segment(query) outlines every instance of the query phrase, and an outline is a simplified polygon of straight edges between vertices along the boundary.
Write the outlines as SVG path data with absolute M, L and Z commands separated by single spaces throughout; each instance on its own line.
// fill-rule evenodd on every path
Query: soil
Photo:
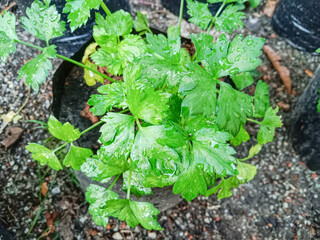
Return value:
M 139 227 L 131 229 L 122 222 L 112 218 L 106 229 L 95 225 L 87 211 L 88 205 L 72 172 L 47 170 L 46 166 L 38 167 L 24 146 L 30 142 L 46 143 L 52 146 L 60 144 L 49 137 L 47 130 L 38 128 L 38 124 L 26 122 L 30 120 L 46 121 L 51 113 L 50 108 L 52 101 L 52 75 L 49 76 L 47 83 L 42 86 L 38 94 L 32 92 L 27 105 L 21 113 L 22 119 L 16 123 L 11 123 L 6 127 L 20 127 L 24 130 L 19 140 L 7 149 L 0 146 L 0 240 L 2 232 L 8 231 L 18 239 L 37 239 L 46 232 L 44 239 L 233 239 L 303 239 L 320 239 L 320 172 L 311 172 L 292 149 L 289 135 L 290 127 L 290 118 L 296 102 L 311 78 L 304 71 L 308 69 L 313 73 L 320 62 L 319 56 L 307 54 L 293 48 L 283 39 L 275 35 L 270 25 L 271 19 L 263 14 L 264 2 L 257 9 L 247 9 L 244 29 L 237 32 L 266 38 L 266 42 L 282 59 L 282 65 L 290 70 L 293 94 L 288 94 L 279 77 L 266 55 L 262 54 L 262 63 L 258 70 L 255 80 L 262 79 L 269 84 L 271 101 L 273 107 L 281 102 L 288 105 L 279 111 L 285 123 L 282 128 L 277 129 L 274 142 L 265 145 L 260 154 L 249 161 L 258 167 L 258 173 L 254 180 L 236 189 L 230 198 L 219 200 L 214 196 L 208 197 L 200 197 L 189 203 L 185 201 L 174 208 L 160 214 L 159 222 L 163 227 L 164 231 L 148 231 Z M 17 81 L 17 72 L 25 62 L 35 56 L 38 52 L 18 44 L 17 52 L 4 63 L 0 62 L 0 115 L 11 111 L 17 111 L 25 99 L 27 91 L 24 81 Z M 170 25 L 177 23 L 177 18 L 161 6 L 158 0 L 133 0 L 130 5 L 134 15 L 139 9 L 147 13 L 152 26 L 164 31 Z M 192 32 L 201 32 L 195 26 L 184 21 L 182 25 L 183 33 L 185 37 Z M 257 140 L 253 137 L 250 141 L 237 149 L 241 157 L 246 156 L 248 150 Z M 40 187 L 39 178 L 41 174 L 49 189 L 46 197 L 39 198 Z M 21 40 L 39 44 L 37 40 L 18 27 L 18 34 Z M 258 130 L 256 125 L 248 125 L 248 131 L 255 137 Z M 61 61 L 56 59 L 53 63 L 53 73 L 57 68 Z M 1 134 L 0 141 L 5 137 Z M 84 104 L 79 109 L 84 109 Z

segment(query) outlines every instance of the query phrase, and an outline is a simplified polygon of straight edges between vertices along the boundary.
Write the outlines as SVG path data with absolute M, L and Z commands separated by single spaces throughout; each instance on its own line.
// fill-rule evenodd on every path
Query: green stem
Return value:
M 108 190 L 111 190 L 114 185 L 120 176 L 122 174 L 119 174 L 114 180 L 110 186 L 109 186 Z
M 142 127 L 140 123 L 138 118 L 137 117 L 136 121 L 138 128 L 141 129 Z
M 117 82 L 117 81 L 106 75 L 100 72 L 95 69 L 91 68 L 90 67 L 83 64 L 72 59 L 66 57 L 59 54 L 56 54 L 56 56 L 62 59 L 70 62 L 74 64 L 89 70 L 97 74 L 98 75 L 102 76 L 103 78 L 107 79 L 112 82 Z M 45 49 L 38 46 L 34 45 L 30 43 L 18 40 L 13 40 L 17 43 L 20 43 L 25 45 L 39 50 L 43 52 L 44 50 Z
M 125 109 L 119 112 L 119 113 L 123 114 L 121 113 L 125 113 L 131 110 L 128 109 Z
M 111 15 L 112 13 L 111 12 L 103 1 L 101 1 L 101 4 L 100 4 L 103 9 L 107 15 Z
M 214 25 L 215 22 L 217 18 L 223 9 L 226 4 L 226 0 L 224 0 L 222 4 L 218 10 L 213 18 L 211 23 L 208 28 L 206 33 L 209 34 L 209 33 Z
M 130 169 L 129 171 L 129 179 L 127 193 L 127 199 L 131 200 L 130 199 L 130 196 L 131 182 L 132 171 Z
M 179 25 L 178 25 L 180 36 L 181 34 L 181 26 L 183 14 L 184 4 L 184 0 L 182 0 L 180 1 L 180 5 L 179 20 Z
M 260 126 L 261 122 L 248 118 L 247 119 L 247 120 L 258 124 L 259 124 Z

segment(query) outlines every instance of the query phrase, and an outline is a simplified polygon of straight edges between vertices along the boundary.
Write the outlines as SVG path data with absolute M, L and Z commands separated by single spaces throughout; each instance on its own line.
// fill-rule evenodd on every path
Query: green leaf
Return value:
M 254 96 L 254 116 L 257 117 L 264 117 L 267 110 L 270 106 L 269 95 L 269 86 L 261 80 L 259 80 L 258 84 L 257 84 Z
M 247 132 L 243 127 L 242 125 L 239 132 L 237 135 L 238 136 L 233 137 L 230 141 L 231 144 L 235 146 L 239 146 L 241 143 L 246 142 L 249 140 L 250 140 L 250 136 Z
M 242 39 L 242 35 L 237 35 L 228 45 L 228 40 L 223 33 L 218 39 L 216 43 L 213 43 L 211 47 L 211 51 L 206 51 L 205 59 L 202 62 L 203 66 L 207 69 L 211 71 L 213 75 L 217 78 L 229 75 L 233 75 L 240 72 L 244 72 L 253 70 L 261 64 L 261 59 L 256 58 L 262 54 L 261 49 L 264 43 L 264 38 L 252 38 L 250 35 Z
M 273 141 L 275 129 L 277 127 L 281 127 L 282 125 L 281 117 L 276 115 L 279 109 L 278 107 L 274 109 L 273 110 L 271 106 L 270 108 L 268 108 L 265 114 L 265 116 L 263 120 L 260 124 L 260 129 L 258 133 L 257 139 L 259 144 L 262 144 L 260 145 Z
M 233 194 L 232 193 L 231 188 L 236 188 L 240 185 L 252 180 L 256 174 L 257 172 L 256 167 L 250 164 L 244 163 L 238 161 L 237 169 L 238 169 L 239 174 L 235 176 L 233 176 L 227 179 L 222 178 L 221 182 L 216 186 L 208 191 L 209 192 L 210 190 L 210 193 L 215 193 L 219 191 L 218 195 L 218 199 L 221 199 L 229 197 Z
M 209 34 L 205 34 L 201 32 L 200 34 L 196 34 L 192 33 L 190 36 L 190 37 L 192 41 L 195 46 L 196 52 L 196 59 L 199 61 L 201 61 L 205 59 L 206 51 L 210 50 L 209 45 L 210 47 L 213 43 L 213 36 Z
M 203 114 L 204 117 L 210 117 L 214 115 L 216 111 L 216 107 L 217 91 L 216 86 L 218 81 L 215 79 L 197 63 L 188 65 L 189 74 L 183 78 L 181 83 L 179 89 L 180 94 L 185 95 L 185 97 L 182 102 L 182 110 L 187 112 L 191 115 L 196 115 Z
M 92 60 L 98 65 L 103 67 L 107 66 L 108 68 L 108 72 L 114 75 L 122 75 L 123 73 L 124 68 L 123 67 L 123 63 L 119 57 L 119 56 L 118 52 L 112 53 L 108 53 L 104 51 L 105 50 L 101 48 L 91 55 Z
M 65 21 L 60 21 L 61 17 L 57 11 L 55 5 L 49 6 L 51 0 L 45 1 L 45 4 L 38 0 L 36 0 L 32 3 L 31 8 L 27 8 L 26 13 L 28 17 L 21 17 L 21 21 L 25 29 L 33 35 L 42 40 L 48 42 L 50 39 L 62 36 L 65 29 Z
M 144 176 L 139 172 L 132 172 L 131 177 L 131 182 L 130 193 L 135 195 L 136 197 L 140 197 L 146 195 L 152 195 L 153 193 L 151 188 L 149 188 L 145 187 L 142 180 L 143 180 Z M 126 191 L 127 191 L 129 183 L 129 171 L 128 171 L 124 173 L 123 174 L 123 190 Z
M 151 33 L 151 31 L 149 27 L 148 22 L 147 16 L 146 14 L 142 14 L 139 10 L 137 13 L 137 20 L 136 20 L 133 22 L 135 30 L 138 32 L 141 32 L 140 35 L 143 34 L 147 32 Z
M 137 133 L 131 153 L 131 159 L 134 165 L 139 172 L 144 175 L 145 179 L 144 184 L 145 187 L 163 187 L 168 185 L 172 185 L 176 180 L 176 175 L 179 174 L 179 170 L 181 163 L 180 157 L 177 152 L 173 149 L 167 146 L 161 146 L 156 140 L 163 138 L 165 133 L 164 130 L 164 126 L 150 126 L 148 127 L 141 127 Z
M 220 84 L 220 93 L 218 98 L 218 102 L 217 123 L 220 129 L 223 129 L 229 132 L 234 136 L 237 136 L 239 132 L 241 127 L 246 123 L 247 117 L 251 117 L 253 114 L 253 110 L 252 97 L 249 96 L 243 93 L 233 89 L 230 85 L 222 82 Z
M 128 200 L 122 199 L 115 200 L 111 200 L 107 201 L 105 209 L 107 213 L 108 213 L 112 216 L 117 218 L 122 221 L 126 221 L 127 225 L 128 225 L 132 228 L 136 227 L 140 223 L 142 227 L 148 230 L 162 230 L 161 226 L 160 226 L 156 220 L 156 216 L 160 213 L 151 203 L 145 202 L 136 202 Z
M 98 116 L 103 115 L 108 111 L 113 109 L 114 108 L 126 108 L 127 106 L 126 100 L 125 97 L 125 90 L 122 82 L 118 82 L 114 83 L 108 84 L 102 86 L 97 89 L 100 94 L 95 94 L 91 95 L 89 100 L 88 101 L 88 105 L 93 106 L 90 110 L 95 116 Z
M 231 74 L 231 78 L 235 85 L 236 85 L 237 89 L 242 90 L 247 87 L 253 84 L 254 81 L 252 76 L 250 72 L 243 72 L 238 74 L 232 75 Z
M 261 1 L 262 0 L 249 0 L 251 7 L 254 8 L 258 7 Z
M 4 11 L 3 15 L 0 15 L 0 58 L 1 58 L 3 62 L 5 62 L 8 56 L 16 51 L 16 48 L 14 40 L 18 40 L 16 33 L 15 27 L 16 23 L 16 19 L 15 15 L 9 12 Z
M 96 84 L 96 80 L 97 81 L 101 83 L 104 83 L 104 78 L 88 69 L 84 68 L 84 78 L 88 86 L 93 86 Z M 97 43 L 91 43 L 86 49 L 84 55 L 82 59 L 82 63 L 87 66 L 93 69 L 97 70 L 97 65 L 89 61 L 89 55 L 95 52 L 98 45 Z
M 207 190 L 207 186 L 205 178 L 203 172 L 203 167 L 193 164 L 193 165 L 186 169 L 186 170 L 182 172 L 177 181 L 174 185 L 173 190 L 173 194 L 177 194 L 181 193 L 181 196 L 189 202 L 195 198 L 200 194 L 204 196 Z
M 63 162 L 64 165 L 68 167 L 71 166 L 74 170 L 78 170 L 79 171 L 81 166 L 85 161 L 85 160 L 93 155 L 93 153 L 90 149 L 86 148 L 79 147 L 75 146 L 71 143 L 70 149 Z
M 319 48 L 315 51 L 318 53 L 320 53 L 320 48 Z
M 86 24 L 88 19 L 90 16 L 90 10 L 94 9 L 98 9 L 102 0 L 66 0 L 66 4 L 63 10 L 63 13 L 68 13 L 68 22 L 70 22 L 70 27 L 72 32 L 74 31 L 81 26 Z
M 110 190 L 107 190 L 103 187 L 94 184 L 90 184 L 87 188 L 86 190 L 87 190 L 85 195 L 86 197 L 86 201 L 90 203 L 89 209 L 88 209 L 90 214 L 92 215 L 94 221 L 97 225 L 101 225 L 105 227 L 106 227 L 109 221 L 109 216 L 108 212 L 104 209 L 106 205 L 107 201 L 112 200 L 119 199 L 119 196 L 114 192 Z
M 197 1 L 191 0 L 187 0 L 187 7 L 188 11 L 186 12 L 190 15 L 191 19 L 190 17 L 189 21 L 195 24 L 200 27 L 200 28 L 205 30 L 208 26 L 210 22 L 211 22 L 213 18 L 208 8 L 208 4 L 206 3 L 201 3 Z
M 32 158 L 37 161 L 39 161 L 41 165 L 44 165 L 48 163 L 48 165 L 52 168 L 56 170 L 58 170 L 62 169 L 62 167 L 58 159 L 52 150 L 49 149 L 41 145 L 34 143 L 29 143 L 26 147 L 26 149 L 32 153 Z
M 26 82 L 28 86 L 32 88 L 35 92 L 38 92 L 40 84 L 45 82 L 46 79 L 48 75 L 48 71 L 52 69 L 52 65 L 50 59 L 55 58 L 56 56 L 56 49 L 55 51 L 56 46 L 55 45 L 51 45 L 51 46 L 45 48 L 42 54 L 39 55 L 25 64 L 20 70 L 19 72 L 18 79 L 21 79 L 25 74 L 26 78 Z
M 100 128 L 101 136 L 99 140 L 103 145 L 103 156 L 106 158 L 111 158 L 122 159 L 126 160 L 129 156 L 133 144 L 134 138 L 134 134 L 135 120 L 132 116 L 118 113 L 109 112 L 106 116 L 101 119 L 106 123 Z
M 132 82 L 126 79 L 127 73 L 123 76 L 127 86 L 127 103 L 131 112 L 133 116 L 137 118 L 142 119 L 147 122 L 154 124 L 158 124 L 162 122 L 166 117 L 169 109 L 168 102 L 171 95 L 166 92 L 161 90 L 155 91 L 154 87 L 147 83 L 138 81 Z M 133 68 L 127 68 L 126 71 L 130 72 Z M 140 74 L 134 77 L 138 78 Z
M 259 144 L 255 144 L 257 145 L 252 146 L 249 151 L 248 157 L 247 157 L 243 159 L 239 159 L 242 161 L 248 160 L 249 159 L 256 155 L 261 151 L 262 147 L 263 146 Z
M 79 129 L 74 129 L 74 126 L 73 126 L 68 122 L 62 125 L 62 123 L 53 116 L 50 116 L 48 123 L 48 128 L 50 133 L 55 137 L 66 142 L 71 142 L 77 140 L 81 135 Z
M 147 48 L 147 47 L 143 39 L 139 36 L 130 34 L 131 35 L 129 35 L 123 39 L 119 45 L 119 57 L 122 61 L 125 67 L 126 63 L 131 62 L 136 58 L 140 57 L 141 56 L 146 52 Z
M 228 5 L 221 15 L 218 16 L 215 22 L 215 27 L 217 31 L 223 31 L 231 33 L 234 29 L 238 29 L 238 27 L 243 28 L 243 24 L 242 20 L 245 16 L 243 12 L 239 12 L 239 10 L 243 10 L 245 5 L 241 4 L 234 4 L 232 5 Z
M 121 9 L 115 12 L 110 15 L 107 15 L 105 19 L 98 13 L 96 13 L 96 23 L 104 28 L 106 33 L 109 34 L 119 36 L 124 36 L 129 34 L 132 32 L 133 24 L 133 20 L 130 14 Z

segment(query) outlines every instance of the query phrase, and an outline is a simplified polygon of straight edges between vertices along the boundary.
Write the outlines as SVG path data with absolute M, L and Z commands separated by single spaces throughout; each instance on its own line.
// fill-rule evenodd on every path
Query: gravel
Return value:
M 295 103 L 310 79 L 304 72 L 307 68 L 314 72 L 320 61 L 319 56 L 308 55 L 292 48 L 286 41 L 274 35 L 270 25 L 270 19 L 261 14 L 264 4 L 258 8 L 248 10 L 245 29 L 238 32 L 266 37 L 266 41 L 282 58 L 282 64 L 290 69 L 294 94 L 288 95 L 277 73 L 265 55 L 262 55 L 262 65 L 258 68 L 264 80 L 270 85 L 271 101 L 274 107 L 281 101 L 292 106 L 288 111 L 279 110 L 285 125 L 277 130 L 274 142 L 264 146 L 260 154 L 249 161 L 258 167 L 258 174 L 252 181 L 233 191 L 233 196 L 227 199 L 219 200 L 214 196 L 200 197 L 189 203 L 184 201 L 174 208 L 160 214 L 159 221 L 164 231 L 149 231 L 138 227 L 131 229 L 126 224 L 112 218 L 107 228 L 96 226 L 87 210 L 88 206 L 71 172 L 49 170 L 44 178 L 49 190 L 46 197 L 39 200 L 39 172 L 44 175 L 48 167 L 40 167 L 33 161 L 25 146 L 29 142 L 41 142 L 49 137 L 46 130 L 37 128 L 36 124 L 27 122 L 27 120 L 35 120 L 46 121 L 50 114 L 50 105 L 52 101 L 52 87 L 50 79 L 41 87 L 39 93 L 32 92 L 27 105 L 21 112 L 22 120 L 15 124 L 10 123 L 8 127 L 17 126 L 24 129 L 22 136 L 15 145 L 7 149 L 0 147 L 0 234 L 2 227 L 15 234 L 16 239 L 36 239 L 48 229 L 48 223 L 52 220 L 56 228 L 49 236 L 56 239 L 211 239 L 271 239 L 320 239 L 320 181 L 319 172 L 310 172 L 292 149 L 288 133 L 290 129 L 290 117 Z M 17 81 L 18 69 L 39 52 L 18 44 L 16 54 L 5 63 L 0 62 L 0 115 L 11 111 L 17 111 L 25 99 L 27 91 L 24 81 Z M 168 26 L 177 22 L 177 18 L 162 7 L 158 0 L 138 1 L 131 1 L 133 12 L 141 10 L 147 13 L 152 26 L 165 30 Z M 19 27 L 18 34 L 21 40 L 39 44 L 37 40 Z M 184 21 L 182 25 L 184 36 L 191 32 L 200 32 L 195 26 Z M 237 149 L 241 157 L 246 155 L 250 147 L 255 141 L 254 137 L 248 143 Z M 29 229 L 39 210 L 42 210 L 34 227 L 28 236 Z M 255 125 L 249 125 L 248 130 L 253 136 L 258 130 Z M 61 61 L 56 59 L 53 64 L 53 70 L 57 68 Z M 49 139 L 47 143 L 54 145 L 58 143 Z M 5 137 L 1 134 L 0 141 Z

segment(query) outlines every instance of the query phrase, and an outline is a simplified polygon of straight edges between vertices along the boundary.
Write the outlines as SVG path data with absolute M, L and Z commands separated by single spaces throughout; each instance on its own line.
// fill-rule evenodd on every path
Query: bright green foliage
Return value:
M 147 15 L 145 14 L 143 14 L 139 11 L 138 10 L 137 16 L 137 20 L 136 20 L 133 22 L 135 30 L 140 33 L 138 34 L 141 35 L 142 35 L 148 32 L 151 33 L 151 31 L 148 24 Z
M 191 166 L 180 175 L 177 181 L 174 185 L 173 189 L 173 193 L 177 194 L 181 193 L 181 196 L 189 202 L 195 198 L 200 194 L 204 196 L 207 190 L 207 185 L 203 172 L 203 167 L 194 164 Z
M 5 62 L 8 56 L 16 51 L 16 48 L 14 40 L 18 40 L 15 29 L 16 19 L 15 15 L 9 12 L 4 11 L 3 15 L 0 14 L 0 58 L 1 58 L 3 62 Z
M 96 49 L 98 45 L 97 43 L 91 43 L 86 49 L 84 55 L 82 59 L 82 63 L 87 66 L 95 70 L 97 70 L 97 65 L 93 63 L 89 60 L 89 55 L 96 51 Z M 97 81 L 101 83 L 104 83 L 104 78 L 101 76 L 95 73 L 90 70 L 85 68 L 84 71 L 84 78 L 88 86 L 92 86 L 96 84 L 96 80 Z
M 262 0 L 249 0 L 251 7 L 254 8 L 258 7 L 261 1 Z
M 104 152 L 103 153 L 105 158 L 127 159 L 131 150 L 133 144 L 134 138 L 134 133 L 135 121 L 132 116 L 118 113 L 113 113 L 111 112 L 101 119 L 106 123 L 100 128 L 101 136 L 98 140 L 103 144 L 104 148 Z
M 269 95 L 269 86 L 261 80 L 259 80 L 257 85 L 256 88 L 254 98 L 254 116 L 257 117 L 264 117 L 267 110 L 270 106 Z
M 53 116 L 50 116 L 48 123 L 49 132 L 55 137 L 59 139 L 67 142 L 71 142 L 77 140 L 81 135 L 79 129 L 74 129 L 74 126 L 73 126 L 68 122 L 62 125 L 62 123 Z
M 243 72 L 238 74 L 232 75 L 231 76 L 232 80 L 237 88 L 238 90 L 242 90 L 247 87 L 253 84 L 253 78 L 250 72 Z
M 252 97 L 249 96 L 241 92 L 235 90 L 229 85 L 225 83 L 220 83 L 220 92 L 217 104 L 218 106 L 217 119 L 217 123 L 220 129 L 224 129 L 233 134 L 233 136 L 237 136 L 240 130 L 240 127 L 244 125 L 247 121 L 247 117 L 252 117 L 253 113 Z
M 112 200 L 119 199 L 119 196 L 114 192 L 106 189 L 100 186 L 93 184 L 92 184 L 87 187 L 85 197 L 86 195 L 86 201 L 90 203 L 89 212 L 92 215 L 93 219 L 97 225 L 101 225 L 105 227 L 106 227 L 109 221 L 109 215 L 107 211 L 105 211 L 105 207 L 107 203 L 107 201 Z
M 145 202 L 136 202 L 128 200 L 122 199 L 118 199 L 114 200 L 108 200 L 106 204 L 105 211 L 111 216 L 115 217 L 122 221 L 126 221 L 127 224 L 132 228 L 133 228 L 140 224 L 146 229 L 151 230 L 162 230 L 161 226 L 160 226 L 156 220 L 156 216 L 160 213 L 151 203 Z
M 26 78 L 26 82 L 28 86 L 32 88 L 35 92 L 38 92 L 40 84 L 44 83 L 48 75 L 48 71 L 52 69 L 52 65 L 50 59 L 56 57 L 56 49 L 55 51 L 56 46 L 55 45 L 51 45 L 51 46 L 45 48 L 42 54 L 39 55 L 25 64 L 20 70 L 19 72 L 18 79 L 21 79 L 25 74 Z
M 239 146 L 241 143 L 246 142 L 249 140 L 250 140 L 250 136 L 246 130 L 242 127 L 241 127 L 239 132 L 237 136 L 233 137 L 230 141 L 231 144 L 235 146 Z
M 226 179 L 222 178 L 221 182 L 216 186 L 208 191 L 206 195 L 209 195 L 213 193 L 217 193 L 219 191 L 218 195 L 218 199 L 221 199 L 232 196 L 232 192 L 231 190 L 232 188 L 236 188 L 241 184 L 243 184 L 253 179 L 257 172 L 256 167 L 250 164 L 239 162 L 238 160 L 237 167 L 239 174 Z
M 206 51 L 213 43 L 213 36 L 208 34 L 205 34 L 201 32 L 200 34 L 191 34 L 190 37 L 192 41 L 195 46 L 196 50 L 196 58 L 199 62 L 200 61 L 204 60 L 206 55 Z
M 318 53 L 320 53 L 320 48 L 319 48 L 315 51 Z
M 247 160 L 258 154 L 261 150 L 262 149 L 262 145 L 258 144 L 257 144 L 253 146 L 252 146 L 249 151 L 248 157 L 247 157 L 241 160 L 243 161 Z
M 260 124 L 260 129 L 258 133 L 257 139 L 259 144 L 262 144 L 260 145 L 270 142 L 274 141 L 273 140 L 275 129 L 276 127 L 280 127 L 282 126 L 282 122 L 279 116 L 276 115 L 279 109 L 278 106 L 276 109 L 272 109 L 272 107 L 270 107 L 266 112 L 263 120 Z
M 136 196 L 136 197 L 140 197 L 146 195 L 151 195 L 153 194 L 152 189 L 144 186 L 143 182 L 144 176 L 139 172 L 132 172 L 131 175 L 131 185 L 130 192 Z M 126 191 L 128 190 L 129 182 L 129 171 L 128 171 L 124 173 L 123 174 L 123 190 Z
M 65 29 L 65 22 L 60 20 L 61 16 L 58 13 L 54 5 L 50 6 L 50 0 L 45 1 L 45 4 L 38 0 L 37 0 L 32 3 L 31 8 L 27 8 L 26 13 L 28 17 L 22 17 L 21 20 L 23 24 L 25 29 L 33 35 L 40 39 L 45 41 L 49 41 L 50 39 L 62 36 Z
M 201 28 L 202 29 L 206 29 L 211 21 L 213 20 L 211 13 L 208 8 L 208 4 L 206 3 L 201 3 L 197 1 L 191 0 L 187 0 L 187 5 L 188 11 L 186 12 L 190 15 L 191 19 L 190 17 L 189 21 L 195 24 Z
M 68 22 L 70 22 L 70 27 L 72 32 L 74 31 L 81 26 L 86 24 L 88 19 L 90 16 L 90 10 L 93 9 L 98 9 L 102 0 L 66 0 L 66 4 L 63 10 L 63 13 L 68 13 Z
M 43 165 L 47 164 L 52 168 L 56 170 L 58 170 L 62 169 L 62 167 L 58 159 L 53 151 L 41 145 L 34 143 L 29 143 L 26 147 L 26 149 L 32 153 L 32 158 L 37 161 L 39 161 L 41 165 Z
M 217 31 L 223 31 L 227 32 L 232 33 L 233 30 L 238 28 L 239 27 L 243 28 L 243 23 L 241 19 L 245 17 L 243 12 L 238 11 L 244 9 L 244 5 L 240 4 L 236 4 L 238 5 L 228 5 L 227 7 L 220 16 L 218 16 L 215 22 L 215 26 Z
M 104 29 L 107 34 L 119 36 L 124 36 L 130 34 L 132 30 L 133 26 L 133 20 L 130 14 L 129 13 L 122 10 L 118 10 L 110 15 L 106 16 L 105 20 L 99 13 L 96 13 L 96 20 L 97 24 L 104 28 Z
M 115 83 L 104 85 L 102 86 L 97 89 L 100 94 L 97 94 L 91 95 L 89 100 L 88 101 L 88 105 L 93 106 L 90 110 L 94 115 L 99 116 L 105 114 L 107 111 L 112 110 L 112 107 L 117 108 L 123 108 L 127 107 L 127 105 L 125 97 L 125 90 L 122 82 L 117 82 L 119 83 Z
M 85 160 L 93 155 L 93 153 L 90 149 L 86 148 L 79 147 L 75 146 L 71 143 L 70 149 L 63 162 L 64 165 L 68 167 L 70 166 L 75 170 L 80 170 L 81 165 L 85 162 Z

